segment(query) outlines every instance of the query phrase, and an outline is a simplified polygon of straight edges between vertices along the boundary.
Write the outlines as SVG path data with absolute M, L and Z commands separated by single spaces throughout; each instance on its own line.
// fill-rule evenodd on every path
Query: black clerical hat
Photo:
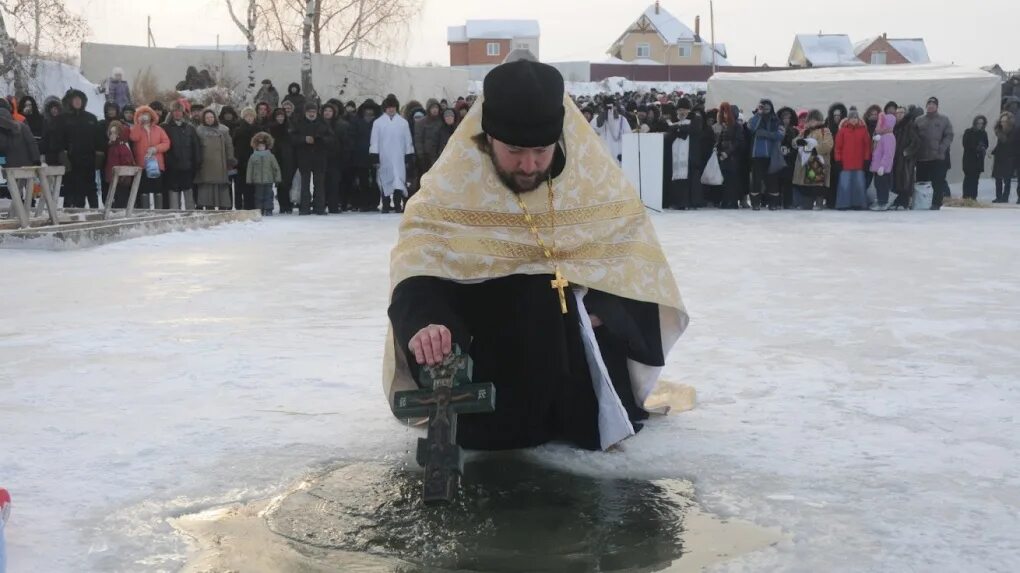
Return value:
M 546 64 L 524 60 L 519 60 L 496 67 L 485 76 L 482 128 L 486 134 L 506 144 L 521 147 L 542 147 L 554 144 L 560 139 L 563 127 L 565 110 L 563 105 L 564 81 L 558 70 Z

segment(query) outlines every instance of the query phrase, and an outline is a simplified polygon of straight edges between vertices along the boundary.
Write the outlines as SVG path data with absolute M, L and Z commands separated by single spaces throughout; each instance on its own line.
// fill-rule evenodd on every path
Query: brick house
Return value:
M 866 64 L 876 65 L 911 64 L 918 64 L 931 63 L 923 38 L 890 39 L 884 32 L 881 36 L 870 38 L 857 43 L 853 49 L 858 59 Z
M 539 47 L 540 29 L 537 20 L 467 20 L 465 25 L 448 27 L 448 43 L 450 50 L 450 66 L 498 65 L 503 62 L 510 52 L 517 49 L 527 50 L 537 58 L 539 57 Z

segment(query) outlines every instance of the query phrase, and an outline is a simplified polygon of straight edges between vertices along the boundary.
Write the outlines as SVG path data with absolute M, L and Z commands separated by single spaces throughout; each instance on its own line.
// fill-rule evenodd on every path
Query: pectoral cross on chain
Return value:
M 423 488 L 423 499 L 426 504 L 449 503 L 455 495 L 463 467 L 460 447 L 456 444 L 457 414 L 493 412 L 495 408 L 495 386 L 491 383 L 471 383 L 472 363 L 470 357 L 454 345 L 452 353 L 440 364 L 429 367 L 422 367 L 419 384 L 423 389 L 397 392 L 394 397 L 394 414 L 400 418 L 412 418 L 429 417 L 427 438 L 419 438 L 415 460 L 425 469 Z
M 564 278 L 558 266 L 555 266 L 555 277 L 551 282 L 551 288 L 558 290 L 559 300 L 562 314 L 567 314 L 568 310 L 564 289 L 569 287 L 570 283 Z

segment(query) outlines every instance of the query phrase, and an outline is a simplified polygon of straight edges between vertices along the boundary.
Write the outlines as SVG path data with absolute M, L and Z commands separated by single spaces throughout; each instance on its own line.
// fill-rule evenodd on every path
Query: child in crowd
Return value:
M 107 146 L 104 170 L 105 181 L 108 183 L 113 181 L 113 168 L 119 166 L 136 166 L 135 159 L 128 137 L 128 128 L 118 120 L 112 120 L 107 127 Z M 132 180 L 128 178 L 119 178 L 113 200 L 113 208 L 122 209 L 126 208 L 129 199 Z M 103 193 L 109 191 L 104 188 Z
M 247 170 L 247 182 L 255 187 L 255 204 L 264 216 L 272 216 L 274 207 L 273 185 L 282 182 L 282 175 L 280 167 L 272 152 L 273 140 L 272 136 L 266 132 L 259 132 L 251 139 L 251 146 L 254 152 L 248 163 Z

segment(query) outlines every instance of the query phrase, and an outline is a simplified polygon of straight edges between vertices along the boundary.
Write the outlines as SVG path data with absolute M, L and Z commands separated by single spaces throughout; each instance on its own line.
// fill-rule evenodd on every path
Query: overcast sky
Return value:
M 848 33 L 854 42 L 885 32 L 891 37 L 925 37 L 932 60 L 982 66 L 998 63 L 1007 69 L 1020 69 L 1020 50 L 1015 33 L 1017 18 L 1016 0 L 978 0 L 948 9 L 948 3 L 937 0 L 795 0 L 716 0 L 716 40 L 727 45 L 731 63 L 784 65 L 796 33 Z M 652 0 L 424 0 L 419 23 L 407 32 L 384 59 L 400 63 L 449 63 L 445 27 L 464 23 L 465 19 L 498 18 L 538 19 L 541 27 L 541 59 L 548 61 L 604 59 L 611 43 L 639 16 Z M 221 44 L 243 44 L 243 37 L 230 20 L 224 0 L 67 0 L 72 7 L 83 12 L 93 29 L 89 41 L 138 45 L 146 45 L 146 15 L 153 16 L 152 29 L 158 46 L 215 45 L 218 34 Z M 702 15 L 702 35 L 708 38 L 709 0 L 663 0 L 662 5 L 693 29 L 695 15 Z

